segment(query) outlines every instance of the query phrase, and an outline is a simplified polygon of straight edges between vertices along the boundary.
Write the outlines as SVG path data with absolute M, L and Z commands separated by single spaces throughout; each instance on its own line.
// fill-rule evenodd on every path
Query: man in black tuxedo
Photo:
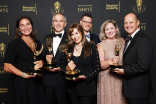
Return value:
M 44 45 L 43 57 L 44 62 L 46 63 L 52 60 L 52 62 L 55 62 L 56 64 L 56 68 L 52 69 L 46 69 L 46 70 L 43 77 L 43 83 L 46 97 L 47 103 L 48 104 L 56 104 L 56 101 L 59 104 L 67 104 L 66 101 L 66 92 L 65 88 L 66 84 L 66 80 L 65 79 L 62 70 L 61 72 L 61 67 L 63 64 L 67 64 L 63 61 L 63 51 L 62 53 L 59 49 L 59 46 L 62 44 L 66 44 L 67 42 L 67 34 L 64 30 L 64 28 L 66 25 L 67 24 L 65 15 L 61 13 L 55 13 L 53 16 L 52 20 L 52 24 L 55 30 L 55 32 L 45 36 L 43 41 Z M 52 42 L 53 42 L 52 47 L 52 55 L 48 55 L 49 53 L 48 49 L 46 45 L 46 41 L 49 37 L 53 39 Z
M 98 36 L 90 32 L 89 31 L 92 26 L 92 15 L 88 13 L 84 13 L 81 18 L 80 23 L 82 26 L 84 30 L 84 32 L 88 41 L 92 41 L 91 40 L 95 42 L 95 44 L 99 43 L 100 41 Z
M 127 32 L 128 32 L 128 36 L 125 45 L 123 60 L 123 69 L 115 69 L 117 73 L 122 74 L 123 74 L 123 93 L 127 99 L 128 103 L 129 104 L 148 104 L 148 100 L 150 92 L 150 69 L 152 61 L 152 46 L 150 40 L 139 28 L 139 22 L 140 24 L 139 17 L 134 13 L 130 13 L 126 15 L 124 19 L 124 27 Z

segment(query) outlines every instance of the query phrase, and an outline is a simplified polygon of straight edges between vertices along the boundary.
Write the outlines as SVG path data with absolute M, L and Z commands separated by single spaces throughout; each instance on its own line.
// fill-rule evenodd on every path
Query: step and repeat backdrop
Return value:
M 3 70 L 3 64 L 4 58 L 8 43 L 15 37 L 15 22 L 18 17 L 24 15 L 28 16 L 33 20 L 35 28 L 37 32 L 37 37 L 41 42 L 43 41 L 43 37 L 48 34 L 54 32 L 54 30 L 52 26 L 52 15 L 57 12 L 60 12 L 65 14 L 67 18 L 67 25 L 65 28 L 66 31 L 71 23 L 79 23 L 81 18 L 82 14 L 87 13 L 85 12 L 92 14 L 93 18 L 93 21 L 91 31 L 92 32 L 98 35 L 100 31 L 100 28 L 102 24 L 105 20 L 115 20 L 117 23 L 119 27 L 121 34 L 122 37 L 125 37 L 127 34 L 125 30 L 124 29 L 124 17 L 127 13 L 132 12 L 134 12 L 138 14 L 140 18 L 140 29 L 151 39 L 153 46 L 153 53 L 154 51 L 153 60 L 153 64 L 151 67 L 151 76 L 152 82 L 153 92 L 151 95 L 150 100 L 151 104 L 156 104 L 156 69 L 154 65 L 156 62 L 156 48 L 155 50 L 156 44 L 156 10 L 155 6 L 156 2 L 155 0 L 1 0 L 0 3 L 0 104 L 5 104 L 7 96 L 8 90 L 9 85 L 12 74 Z

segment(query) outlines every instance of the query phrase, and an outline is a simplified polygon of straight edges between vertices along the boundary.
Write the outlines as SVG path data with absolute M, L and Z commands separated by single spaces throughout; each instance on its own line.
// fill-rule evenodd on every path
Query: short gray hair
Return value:
M 62 15 L 63 17 L 64 15 L 64 22 L 67 22 L 66 17 L 63 13 L 61 13 L 57 12 L 59 13 L 54 13 L 52 19 L 52 21 L 54 21 L 54 17 L 58 14 Z

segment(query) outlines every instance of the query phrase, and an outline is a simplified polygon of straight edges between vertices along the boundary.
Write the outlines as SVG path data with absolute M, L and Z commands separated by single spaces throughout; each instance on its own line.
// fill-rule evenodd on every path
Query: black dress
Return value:
M 43 92 L 42 82 L 40 78 L 37 78 L 25 79 L 21 77 L 14 75 L 13 76 L 10 87 L 9 86 L 9 91 L 8 95 L 7 104 L 45 104 L 44 91 Z M 9 43 L 5 58 L 4 63 L 10 63 L 23 72 L 29 73 L 29 68 L 33 68 L 34 66 L 33 61 L 34 63 L 34 55 L 32 51 L 28 46 L 21 38 L 18 38 L 13 40 Z M 38 51 L 41 46 L 41 44 L 39 40 L 35 40 L 35 41 L 37 44 L 37 49 Z

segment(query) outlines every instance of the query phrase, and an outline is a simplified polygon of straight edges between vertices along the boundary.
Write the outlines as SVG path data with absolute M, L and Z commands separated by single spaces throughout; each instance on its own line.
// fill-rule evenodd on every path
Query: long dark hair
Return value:
M 22 34 L 21 34 L 19 30 L 18 31 L 20 21 L 23 19 L 28 19 L 30 22 L 32 26 L 32 31 L 30 35 L 30 36 L 34 41 L 36 38 L 36 33 L 35 29 L 33 25 L 33 23 L 30 17 L 26 16 L 21 16 L 17 18 L 15 28 L 15 38 L 20 38 Z
M 81 40 L 83 48 L 84 48 L 84 54 L 83 55 L 85 58 L 90 56 L 90 52 L 91 48 L 90 43 L 88 42 L 84 33 L 84 31 L 81 25 L 77 23 L 73 23 L 75 24 L 70 25 L 68 29 L 68 44 L 67 42 L 68 48 L 74 48 L 75 42 L 72 40 L 71 35 L 74 30 L 75 29 L 76 29 L 80 32 L 82 36 L 82 40 Z

